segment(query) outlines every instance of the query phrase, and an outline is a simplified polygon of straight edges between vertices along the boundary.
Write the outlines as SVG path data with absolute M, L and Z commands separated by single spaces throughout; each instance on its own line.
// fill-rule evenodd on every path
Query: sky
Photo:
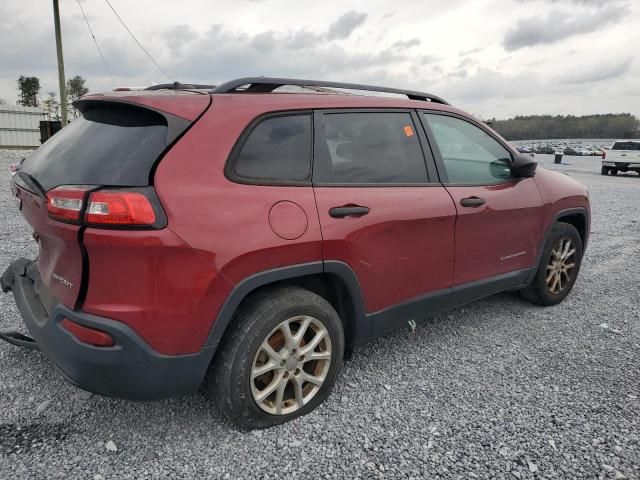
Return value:
M 373 84 L 426 91 L 441 97 L 458 107 L 484 118 L 502 118 L 528 114 L 582 114 L 630 112 L 640 117 L 640 60 L 637 54 L 640 43 L 640 0 L 371 0 L 310 2 L 305 0 L 184 0 L 180 2 L 160 0 L 109 0 L 125 23 L 170 78 L 156 67 L 124 29 L 105 0 L 80 0 L 112 76 L 101 60 L 77 0 L 60 0 L 66 78 L 79 74 L 86 78 L 91 92 L 108 91 L 115 86 L 142 86 L 174 80 L 215 84 L 232 78 L 248 76 L 281 76 Z M 57 90 L 56 56 L 51 2 L 40 0 L 0 0 L 0 98 L 13 105 L 17 99 L 17 78 L 21 75 L 40 77 L 43 95 Z

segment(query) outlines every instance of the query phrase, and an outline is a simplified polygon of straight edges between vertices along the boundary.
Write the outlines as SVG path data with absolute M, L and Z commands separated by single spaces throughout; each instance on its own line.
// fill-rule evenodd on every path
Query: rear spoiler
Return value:
M 94 98 L 82 98 L 73 102 L 73 106 L 82 113 L 94 108 L 110 106 L 117 108 L 128 108 L 152 111 L 158 114 L 164 118 L 167 124 L 167 133 L 166 144 L 170 145 L 190 127 L 193 121 L 146 105 L 129 101 L 111 98 L 106 98 L 102 99 L 93 97 Z

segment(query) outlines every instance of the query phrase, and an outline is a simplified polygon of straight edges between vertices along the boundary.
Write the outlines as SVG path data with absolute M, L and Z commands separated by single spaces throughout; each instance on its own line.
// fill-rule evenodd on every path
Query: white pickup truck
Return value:
M 630 140 L 621 140 L 614 143 L 610 150 L 602 152 L 602 163 L 601 174 L 606 175 L 610 174 L 615 175 L 619 172 L 624 172 L 633 171 L 640 174 L 640 141 Z

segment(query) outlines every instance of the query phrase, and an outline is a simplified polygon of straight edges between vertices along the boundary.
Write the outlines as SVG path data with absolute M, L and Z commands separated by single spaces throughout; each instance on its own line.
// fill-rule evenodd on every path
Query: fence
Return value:
M 8 105 L 0 105 L 0 148 L 22 149 L 37 148 L 40 144 L 40 134 L 39 121 L 45 119 L 44 112 L 41 108 L 35 107 L 28 107 Z

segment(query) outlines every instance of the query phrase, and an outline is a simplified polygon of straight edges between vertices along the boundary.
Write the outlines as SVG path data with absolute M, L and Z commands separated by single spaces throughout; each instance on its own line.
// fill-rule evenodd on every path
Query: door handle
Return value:
M 347 206 L 334 207 L 329 210 L 329 215 L 334 218 L 343 218 L 349 216 L 357 216 L 357 217 L 365 215 L 369 213 L 370 209 L 365 206 L 351 205 L 345 205 Z
M 469 207 L 476 208 L 485 204 L 486 200 L 482 198 L 481 198 L 473 196 L 471 197 L 463 198 L 460 202 L 461 205 L 465 207 Z

